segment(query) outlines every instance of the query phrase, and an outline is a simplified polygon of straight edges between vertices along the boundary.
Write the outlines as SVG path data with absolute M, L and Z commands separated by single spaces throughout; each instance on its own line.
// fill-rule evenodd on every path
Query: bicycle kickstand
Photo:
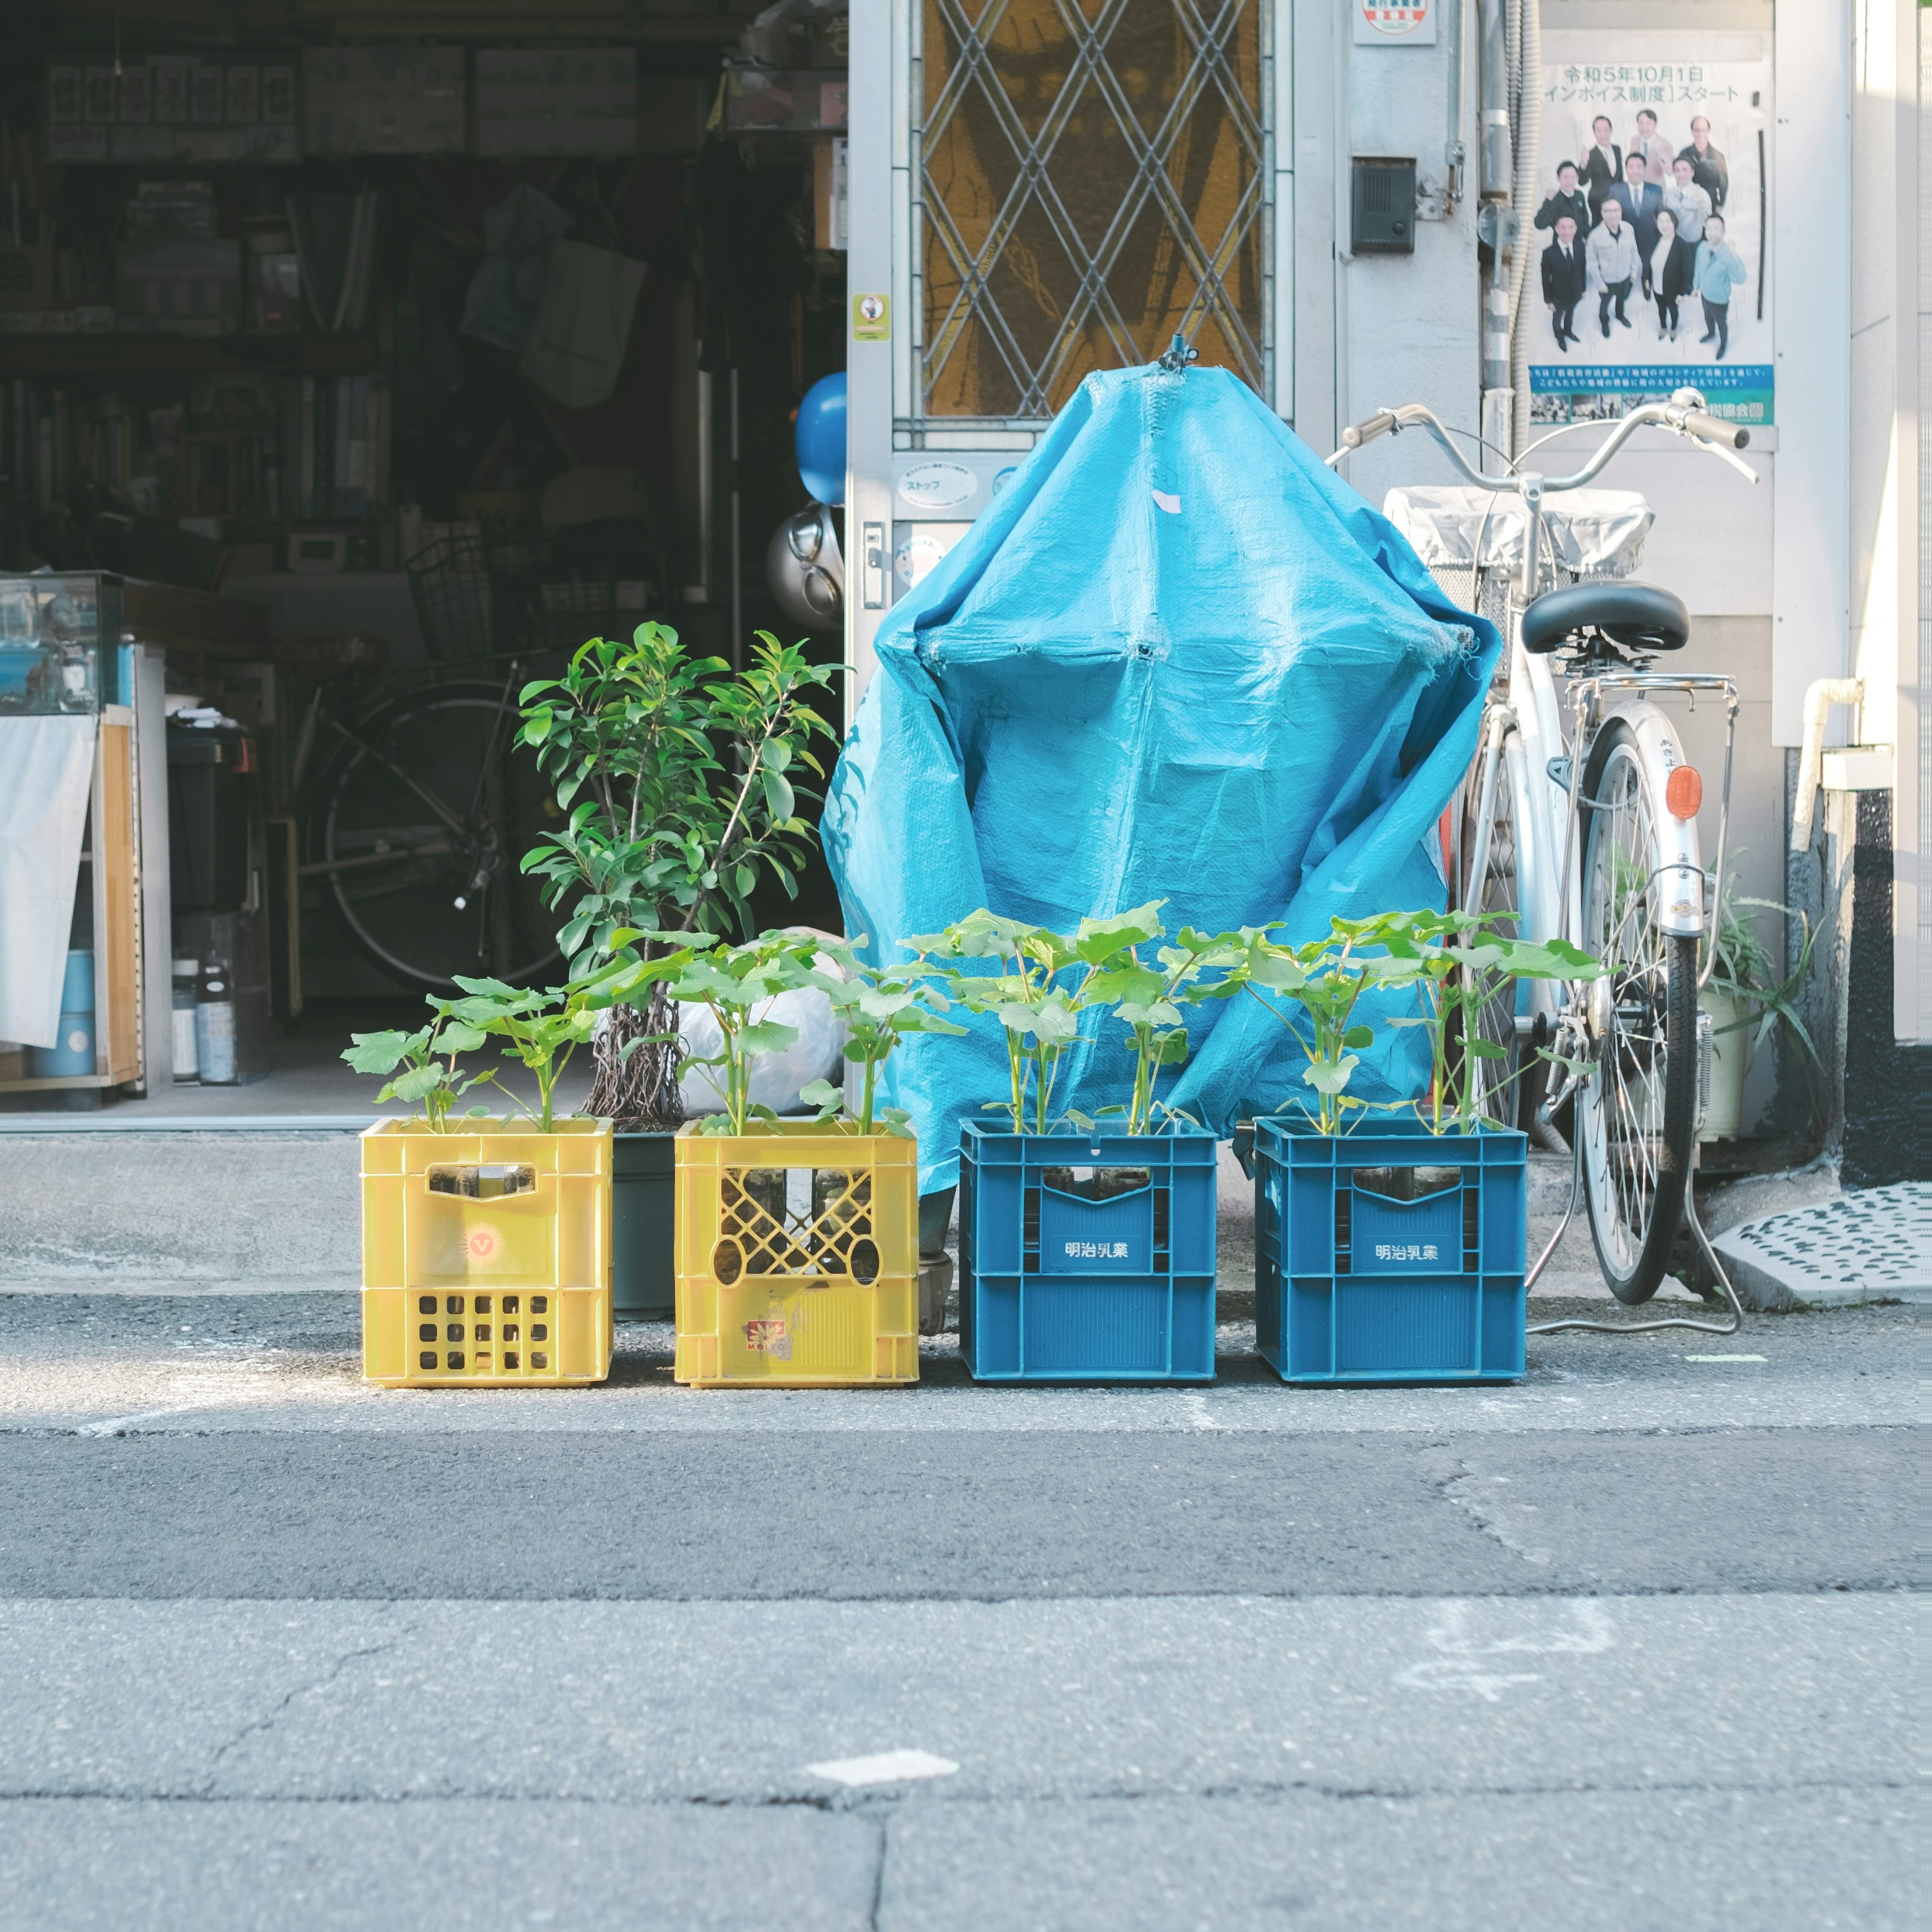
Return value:
M 1527 1327 L 1528 1335 L 1576 1330 L 1612 1334 L 1646 1333 L 1677 1328 L 1725 1337 L 1738 1334 L 1742 1329 L 1744 1312 L 1735 1289 L 1701 1222 L 1694 1198 L 1694 1184 L 1687 1184 L 1684 1210 L 1697 1243 L 1718 1280 L 1732 1312 L 1728 1323 L 1707 1322 L 1684 1317 L 1664 1318 L 1637 1322 L 1615 1323 L 1570 1318 Z M 1580 1146 L 1576 1153 L 1569 1202 L 1557 1230 L 1526 1278 L 1526 1292 L 1534 1285 L 1552 1258 L 1575 1213 L 1581 1185 L 1582 1155 Z

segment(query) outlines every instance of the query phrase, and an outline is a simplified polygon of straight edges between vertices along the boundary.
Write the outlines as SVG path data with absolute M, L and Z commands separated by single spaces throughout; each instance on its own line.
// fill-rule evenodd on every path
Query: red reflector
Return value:
M 1694 766 L 1681 765 L 1670 773 L 1666 788 L 1666 805 L 1671 814 L 1682 821 L 1694 818 L 1701 807 L 1702 790 L 1701 776 Z

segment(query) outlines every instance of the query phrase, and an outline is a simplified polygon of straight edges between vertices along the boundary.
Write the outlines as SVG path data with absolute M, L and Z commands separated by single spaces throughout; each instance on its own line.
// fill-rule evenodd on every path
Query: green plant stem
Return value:
M 879 1062 L 868 1058 L 866 1062 L 866 1085 L 860 1095 L 860 1108 L 858 1112 L 858 1130 L 863 1134 L 872 1132 L 872 1097 L 874 1087 L 879 1079 Z

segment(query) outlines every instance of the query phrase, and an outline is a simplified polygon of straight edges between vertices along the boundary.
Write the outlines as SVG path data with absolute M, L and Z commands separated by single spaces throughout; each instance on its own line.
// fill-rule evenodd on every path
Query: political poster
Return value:
M 1526 241 L 1532 253 L 1521 321 L 1528 328 L 1532 419 L 1545 423 L 1619 416 L 1635 405 L 1688 386 L 1702 392 L 1712 414 L 1750 425 L 1775 421 L 1772 314 L 1766 272 L 1769 212 L 1766 159 L 1772 123 L 1772 70 L 1767 35 L 1622 29 L 1555 31 L 1545 36 L 1540 180 Z

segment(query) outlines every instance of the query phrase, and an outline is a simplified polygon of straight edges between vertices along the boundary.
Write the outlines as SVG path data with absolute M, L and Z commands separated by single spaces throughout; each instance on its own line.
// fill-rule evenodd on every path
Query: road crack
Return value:
M 338 1656 L 328 1670 L 312 1681 L 292 1687 L 268 1713 L 242 1726 L 235 1734 L 218 1746 L 212 1756 L 204 1795 L 212 1798 L 224 1758 L 251 1737 L 269 1732 L 298 1699 L 330 1688 L 355 1661 L 391 1652 L 415 1633 L 413 1624 L 410 1624 L 379 1643 L 358 1646 Z
M 1528 1564 L 1547 1568 L 1552 1562 L 1552 1552 L 1531 1538 L 1531 1526 L 1522 1519 L 1534 1513 L 1536 1505 L 1511 1502 L 1502 1492 L 1513 1484 L 1510 1477 L 1486 1475 L 1459 1458 L 1451 1473 L 1436 1478 L 1436 1486 L 1444 1501 L 1462 1512 L 1480 1532 Z

